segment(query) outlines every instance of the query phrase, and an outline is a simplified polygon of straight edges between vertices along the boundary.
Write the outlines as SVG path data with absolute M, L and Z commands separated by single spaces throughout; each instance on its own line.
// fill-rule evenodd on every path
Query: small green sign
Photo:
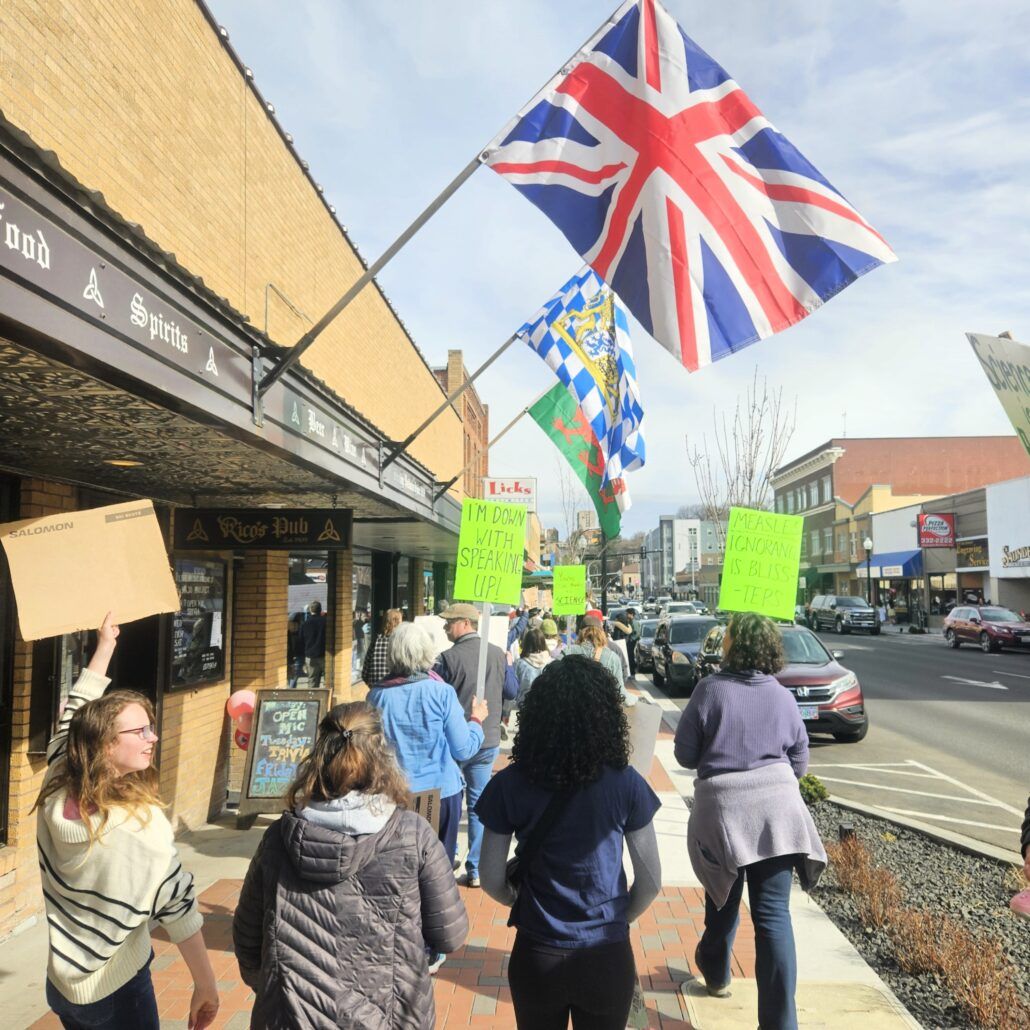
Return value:
M 586 569 L 584 565 L 566 565 L 553 568 L 552 609 L 555 615 L 582 615 L 586 608 Z
M 779 619 L 793 620 L 799 579 L 800 554 L 804 520 L 802 516 L 778 514 L 742 508 L 732 508 L 730 512 L 718 607 L 723 610 L 755 612 Z
M 523 505 L 465 499 L 463 503 L 456 565 L 454 595 L 456 600 L 487 602 L 501 604 L 518 604 L 521 596 L 527 510 Z

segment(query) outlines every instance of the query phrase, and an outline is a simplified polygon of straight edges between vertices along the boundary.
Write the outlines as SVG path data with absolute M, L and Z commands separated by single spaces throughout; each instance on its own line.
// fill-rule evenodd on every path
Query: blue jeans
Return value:
M 134 1030 L 160 1030 L 157 1002 L 150 972 L 150 962 L 153 958 L 153 952 L 146 965 L 129 981 L 109 996 L 93 1003 L 79 1004 L 68 1001 L 48 979 L 46 983 L 46 999 L 50 1007 L 58 1016 L 65 1030 L 125 1030 L 130 1027 Z
M 744 881 L 746 875 L 751 916 L 755 929 L 759 1027 L 763 1030 L 797 1030 L 795 995 L 797 970 L 795 946 L 788 904 L 793 871 L 798 855 L 787 855 L 765 860 L 742 868 L 723 909 L 718 909 L 706 894 L 705 930 L 696 951 L 696 962 L 707 985 L 715 987 L 727 984 L 731 978 L 731 951 L 737 928 Z
M 483 826 L 474 810 L 475 805 L 491 777 L 494 764 L 499 753 L 499 746 L 482 748 L 475 756 L 460 765 L 466 782 L 466 803 L 468 815 L 468 853 L 466 861 L 466 871 L 468 875 L 478 876 L 478 868 L 483 836 Z
M 462 793 L 460 792 L 441 798 L 440 804 L 438 836 L 445 849 L 449 862 L 453 864 L 456 854 L 462 799 Z

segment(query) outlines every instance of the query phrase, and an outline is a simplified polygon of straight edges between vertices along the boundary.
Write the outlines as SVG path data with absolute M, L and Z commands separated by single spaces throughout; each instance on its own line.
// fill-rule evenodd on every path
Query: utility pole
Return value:
M 601 531 L 601 550 L 600 554 L 601 562 L 601 610 L 603 615 L 607 616 L 608 610 L 607 601 L 608 579 L 608 569 L 607 536 L 603 528 Z

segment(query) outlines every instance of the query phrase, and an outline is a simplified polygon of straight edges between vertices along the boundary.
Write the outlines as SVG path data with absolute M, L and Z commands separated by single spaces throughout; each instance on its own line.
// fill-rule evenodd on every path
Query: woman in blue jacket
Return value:
M 436 658 L 433 641 L 422 627 L 406 622 L 394 629 L 389 638 L 388 658 L 391 672 L 388 677 L 370 690 L 367 700 L 381 710 L 385 735 L 396 751 L 398 762 L 406 773 L 412 793 L 439 788 L 441 794 L 439 835 L 451 862 L 455 859 L 463 792 L 462 778 L 458 763 L 470 759 L 480 750 L 483 742 L 482 723 L 489 711 L 485 700 L 473 699 L 470 720 L 466 720 L 455 689 L 430 670 Z

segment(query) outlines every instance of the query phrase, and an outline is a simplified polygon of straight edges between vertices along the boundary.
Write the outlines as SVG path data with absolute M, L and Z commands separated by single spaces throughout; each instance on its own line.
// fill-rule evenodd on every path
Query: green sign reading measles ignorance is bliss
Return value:
M 718 606 L 722 610 L 755 612 L 775 618 L 793 621 L 797 592 L 803 524 L 803 516 L 777 514 L 742 508 L 731 508 L 729 519 L 723 569 Z
M 527 507 L 520 505 L 465 499 L 463 503 L 455 577 L 454 595 L 456 600 L 517 605 L 521 598 Z
M 568 565 L 553 567 L 552 608 L 554 615 L 582 615 L 586 608 L 586 569 L 584 565 Z

